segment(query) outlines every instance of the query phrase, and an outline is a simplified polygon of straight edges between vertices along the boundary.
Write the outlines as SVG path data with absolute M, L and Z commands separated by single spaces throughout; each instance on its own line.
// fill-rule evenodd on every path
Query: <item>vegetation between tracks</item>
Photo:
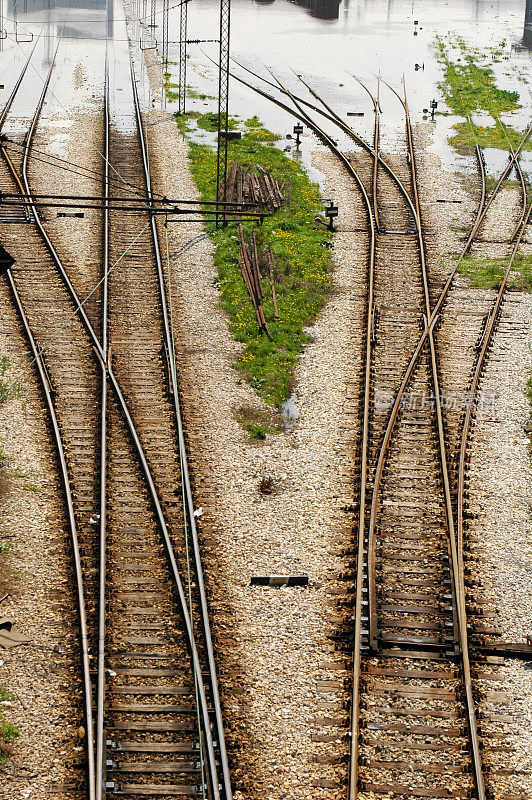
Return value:
M 436 40 L 437 58 L 443 69 L 443 79 L 439 84 L 445 103 L 451 114 L 468 118 L 475 114 L 484 114 L 495 123 L 483 125 L 466 121 L 454 125 L 455 134 L 450 138 L 450 143 L 458 152 L 468 154 L 474 149 L 476 141 L 482 148 L 508 149 L 507 135 L 514 149 L 518 146 L 524 132 L 507 124 L 503 126 L 501 122 L 502 115 L 517 111 L 521 107 L 519 92 L 506 90 L 497 85 L 497 77 L 492 65 L 507 59 L 506 50 L 507 44 L 505 40 L 501 41 L 497 47 L 481 50 L 471 46 L 463 37 L 450 37 L 445 40 L 437 35 Z M 519 68 L 513 68 L 513 72 L 504 73 L 527 83 Z M 525 149 L 532 149 L 530 140 L 525 144 Z
M 254 170 L 258 164 L 284 185 L 285 201 L 282 208 L 261 224 L 246 221 L 245 230 L 255 231 L 260 249 L 270 247 L 278 265 L 274 276 L 279 318 L 275 318 L 272 294 L 268 281 L 263 281 L 264 299 L 262 304 L 272 338 L 259 334 L 255 312 L 247 293 L 239 266 L 239 241 L 235 222 L 217 230 L 213 223 L 206 222 L 206 227 L 215 245 L 216 283 L 220 291 L 222 307 L 228 315 L 233 336 L 245 347 L 236 365 L 263 399 L 272 406 L 279 407 L 289 395 L 299 354 L 310 337 L 306 329 L 323 307 L 331 288 L 331 256 L 329 250 L 331 235 L 325 228 L 315 228 L 314 216 L 324 210 L 317 185 L 313 184 L 297 161 L 289 157 L 275 145 L 278 136 L 265 128 L 256 116 L 242 122 L 232 118 L 230 128 L 242 130 L 242 138 L 228 143 L 228 159 L 238 163 L 245 169 Z M 217 129 L 217 114 L 192 112 L 184 116 L 175 116 L 180 129 L 189 139 L 189 153 L 192 174 L 203 201 L 215 199 L 216 167 L 216 153 L 212 146 L 194 141 L 190 136 L 193 130 L 197 139 L 198 129 L 211 133 Z M 263 438 L 272 427 L 248 419 L 245 426 L 254 438 Z
M 489 257 L 477 258 L 467 254 L 463 259 L 458 269 L 459 274 L 468 276 L 472 286 L 479 288 L 499 289 L 508 265 L 508 259 L 493 258 Z M 517 254 L 515 258 L 507 285 L 510 290 L 532 292 L 532 255 Z

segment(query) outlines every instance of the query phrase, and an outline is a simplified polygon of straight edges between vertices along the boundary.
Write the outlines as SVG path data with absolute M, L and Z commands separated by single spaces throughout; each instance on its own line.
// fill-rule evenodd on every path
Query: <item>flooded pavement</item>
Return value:
M 399 90 L 404 73 L 413 122 L 429 117 L 424 111 L 435 98 L 443 110 L 442 94 L 436 85 L 442 80 L 442 70 L 436 58 L 435 36 L 462 36 L 474 48 L 501 48 L 504 54 L 492 64 L 500 88 L 521 89 L 523 109 L 507 118 L 508 123 L 523 128 L 530 116 L 530 96 L 525 83 L 517 84 L 517 74 L 531 74 L 532 58 L 523 41 L 525 1 L 485 2 L 478 0 L 451 0 L 447 2 L 418 2 L 410 0 L 384 0 L 368 3 L 363 0 L 310 0 L 306 2 L 233 0 L 231 53 L 236 61 L 271 80 L 268 68 L 293 91 L 311 99 L 292 71 L 296 71 L 345 116 L 356 113 L 351 123 L 359 133 L 371 139 L 373 128 L 373 108 L 370 98 L 352 76 L 356 76 L 375 90 L 377 73 Z M 293 121 L 288 115 L 233 80 L 231 87 L 230 112 L 245 119 L 256 114 L 273 130 L 282 135 L 292 131 Z M 206 56 L 216 59 L 216 44 L 207 43 L 189 46 L 188 83 L 196 93 L 211 93 L 216 69 Z M 382 127 L 382 147 L 393 151 L 398 136 L 402 139 L 404 127 L 401 105 L 388 89 L 381 87 Z M 217 37 L 218 6 L 215 0 L 206 0 L 200 4 L 189 4 L 189 39 Z M 439 115 L 436 119 L 434 149 L 450 169 L 468 169 L 471 159 L 458 156 L 446 143 L 457 117 Z M 213 101 L 189 98 L 188 109 L 203 111 L 213 109 Z M 233 63 L 234 72 L 258 86 L 257 80 Z M 178 9 L 171 12 L 170 30 L 178 29 Z M 304 140 L 302 150 L 304 163 L 313 144 Z M 170 44 L 169 58 L 176 61 L 178 49 Z M 497 156 L 490 159 L 496 169 Z
M 451 0 L 447 2 L 408 0 L 300 0 L 232 0 L 231 54 L 239 63 L 271 80 L 270 70 L 294 91 L 309 98 L 306 88 L 297 80 L 296 71 L 353 123 L 355 130 L 370 139 L 373 132 L 372 102 L 354 75 L 375 90 L 377 73 L 399 90 L 404 73 L 413 122 L 430 119 L 430 103 L 434 98 L 444 110 L 439 82 L 443 78 L 434 43 L 437 34 L 445 40 L 459 35 L 473 48 L 499 48 L 490 63 L 500 88 L 520 90 L 520 109 L 503 117 L 507 123 L 522 130 L 530 117 L 531 102 L 527 82 L 531 73 L 532 57 L 524 38 L 526 0 Z M 100 103 L 105 56 L 108 52 L 114 106 L 119 109 L 124 96 L 124 124 L 128 127 L 129 105 L 126 99 L 129 70 L 124 6 L 120 0 L 22 0 L 2 0 L 0 26 L 5 36 L 0 41 L 0 75 L 5 88 L 0 91 L 0 100 L 7 97 L 29 49 L 35 47 L 39 56 L 31 65 L 36 80 L 27 82 L 14 108 L 15 116 L 27 117 L 34 107 L 56 48 L 57 59 L 46 116 L 80 106 L 95 109 Z M 188 38 L 204 40 L 199 44 L 189 44 L 187 111 L 215 111 L 216 69 L 209 59 L 217 58 L 218 4 L 215 0 L 199 0 L 188 5 Z M 283 136 L 279 146 L 293 150 L 293 142 L 284 138 L 293 129 L 294 119 L 235 80 L 231 82 L 230 113 L 243 119 L 258 115 L 270 129 Z M 141 61 L 142 48 L 162 49 L 162 3 L 154 0 L 155 27 L 150 27 L 151 9 L 146 1 L 132 4 L 129 12 L 145 18 L 145 24 L 131 26 L 130 31 L 135 48 L 140 93 L 146 107 L 155 107 Z M 393 151 L 403 135 L 402 107 L 390 91 L 381 85 L 380 100 L 383 113 L 381 133 L 383 150 Z M 458 155 L 446 142 L 458 117 L 436 115 L 433 149 L 448 168 L 469 170 L 473 165 L 471 158 Z M 178 55 L 179 5 L 170 3 L 169 32 L 169 60 L 175 63 Z M 307 132 L 297 156 L 308 166 L 311 152 L 319 145 Z M 496 171 L 508 156 L 495 149 L 487 153 L 488 169 Z M 234 72 L 253 83 L 260 84 L 235 63 Z M 532 172 L 532 155 L 523 155 L 523 167 Z M 209 142 L 209 135 L 201 131 L 199 141 Z M 61 131 L 55 138 L 60 153 Z M 168 101 L 168 109 L 173 112 L 177 104 Z M 170 63 L 171 73 L 178 68 Z

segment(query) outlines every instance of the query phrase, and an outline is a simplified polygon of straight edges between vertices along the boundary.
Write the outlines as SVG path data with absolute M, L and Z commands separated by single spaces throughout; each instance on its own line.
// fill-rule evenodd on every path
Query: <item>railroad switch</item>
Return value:
M 294 124 L 293 131 L 296 136 L 296 148 L 299 148 L 300 144 L 300 138 L 303 133 L 304 129 L 302 125 L 299 123 L 295 125 Z

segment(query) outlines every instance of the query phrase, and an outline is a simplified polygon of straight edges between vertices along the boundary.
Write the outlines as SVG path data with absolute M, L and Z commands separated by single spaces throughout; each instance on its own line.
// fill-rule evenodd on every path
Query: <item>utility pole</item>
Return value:
M 163 0 L 163 25 L 162 48 L 162 54 L 164 73 L 164 78 L 166 82 L 166 74 L 168 71 L 168 28 L 169 6 L 169 0 Z
M 226 186 L 228 138 L 227 134 L 229 118 L 228 110 L 229 88 L 230 31 L 230 22 L 231 0 L 220 0 L 219 62 L 218 103 L 217 172 L 216 177 L 216 199 L 222 202 L 226 201 L 227 194 Z M 226 224 L 225 216 L 221 215 L 217 219 L 217 225 Z
M 527 47 L 532 47 L 532 0 L 526 0 L 525 20 L 523 41 Z
M 189 0 L 181 0 L 180 7 L 180 26 L 179 49 L 179 91 L 178 114 L 186 114 L 186 70 L 187 64 L 188 4 Z

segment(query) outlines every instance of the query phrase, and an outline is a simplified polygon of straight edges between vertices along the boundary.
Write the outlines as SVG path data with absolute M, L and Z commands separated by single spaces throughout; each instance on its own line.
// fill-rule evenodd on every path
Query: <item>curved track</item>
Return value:
M 481 179 L 481 195 L 474 223 L 461 253 L 436 302 L 431 308 L 412 134 L 406 101 L 399 97 L 406 112 L 408 154 L 413 200 L 406 194 L 406 181 L 378 154 L 378 100 L 369 92 L 376 116 L 374 148 L 364 143 L 311 87 L 305 84 L 327 113 L 296 96 L 278 82 L 278 87 L 295 105 L 294 116 L 306 123 L 343 162 L 345 156 L 302 107 L 311 108 L 336 123 L 372 156 L 372 179 L 375 220 L 379 220 L 378 199 L 390 202 L 389 186 L 377 193 L 375 185 L 380 165 L 393 182 L 416 225 L 422 280 L 421 306 L 424 318 L 422 330 L 412 341 L 412 355 L 404 370 L 393 377 L 391 412 L 384 430 L 368 421 L 372 413 L 368 399 L 368 385 L 372 375 L 385 374 L 391 364 L 376 364 L 378 346 L 365 369 L 360 474 L 359 525 L 355 607 L 354 660 L 349 798 L 356 798 L 360 791 L 389 792 L 396 795 L 448 797 L 471 793 L 470 778 L 458 779 L 461 769 L 472 770 L 475 796 L 481 800 L 486 796 L 470 668 L 462 550 L 463 542 L 463 495 L 465 459 L 472 410 L 470 405 L 464 423 L 458 471 L 458 514 L 456 531 L 443 414 L 439 401 L 438 362 L 433 336 L 459 265 L 480 232 L 490 206 L 514 165 L 522 179 L 518 156 L 530 128 L 516 153 L 510 151 L 510 162 L 487 203 L 483 157 L 477 145 L 476 153 Z M 434 529 L 446 519 L 444 540 L 414 532 L 398 535 L 402 523 L 396 516 L 388 542 L 378 526 L 383 501 L 407 508 L 416 505 L 421 516 L 441 489 L 437 477 L 420 470 L 413 485 L 401 466 L 401 451 L 409 461 L 420 451 L 420 431 L 426 430 L 422 451 L 430 452 L 433 411 L 404 411 L 406 389 L 412 384 L 411 395 L 415 396 L 423 369 L 432 376 L 436 416 L 437 450 L 443 481 L 444 502 L 428 525 Z M 430 561 L 436 559 L 432 578 L 416 579 L 405 593 L 393 580 L 387 590 L 382 582 L 377 593 L 377 541 L 380 554 L 379 562 L 386 570 L 386 557 L 404 577 L 412 568 L 400 567 L 401 562 L 430 577 Z M 443 703 L 449 704 L 444 716 L 467 720 L 469 763 L 453 756 L 458 741 L 452 727 L 422 724 L 440 718 Z M 396 731 L 389 747 L 384 736 L 379 745 L 380 756 L 368 759 L 368 721 L 361 730 L 360 710 L 363 694 L 372 730 Z M 381 442 L 376 463 L 368 465 L 373 477 L 371 509 L 366 528 L 365 511 L 368 437 Z M 432 748 L 420 743 L 417 751 L 433 750 L 439 762 L 413 760 L 416 735 L 432 737 Z M 367 653 L 378 655 L 386 646 L 389 668 L 379 666 L 377 661 L 361 657 L 365 646 L 361 632 L 366 619 L 369 623 Z M 447 574 L 451 596 L 450 617 L 445 610 L 445 593 L 432 609 L 438 584 L 445 583 Z M 524 203 L 516 229 L 518 239 L 512 253 L 512 262 L 531 212 L 527 211 Z M 382 724 L 378 723 L 380 703 L 403 696 L 403 708 L 382 708 Z M 475 395 L 482 366 L 482 360 L 476 362 L 470 391 Z M 455 634 L 436 639 L 431 631 L 450 624 Z M 380 242 L 373 232 L 370 262 L 374 265 Z M 255 91 L 290 112 L 285 104 L 242 80 Z M 489 338 L 497 312 L 494 308 L 483 332 Z M 374 309 L 376 272 L 373 265 L 372 294 L 366 309 Z M 408 767 L 409 777 L 404 786 L 396 776 Z M 368 589 L 368 615 L 364 613 L 363 586 Z M 426 342 L 431 353 L 428 365 L 423 363 Z M 375 324 L 368 310 L 366 335 Z M 448 785 L 441 785 L 441 774 L 452 776 Z M 372 772 L 385 778 L 380 784 L 371 779 Z M 388 471 L 399 469 L 395 483 Z M 459 656 L 460 670 L 455 670 L 454 657 Z M 417 687 L 404 686 L 404 681 L 417 682 Z M 415 436 L 397 431 L 397 424 Z M 384 470 L 389 461 L 387 478 L 383 486 Z M 408 747 L 401 751 L 400 738 Z M 420 493 L 413 505 L 412 494 Z M 416 296 L 414 285 L 408 296 Z M 423 543 L 414 546 L 412 537 Z M 259 78 L 274 88 L 275 83 Z M 451 666 L 442 669 L 442 660 Z M 404 349 L 404 330 L 400 338 Z

